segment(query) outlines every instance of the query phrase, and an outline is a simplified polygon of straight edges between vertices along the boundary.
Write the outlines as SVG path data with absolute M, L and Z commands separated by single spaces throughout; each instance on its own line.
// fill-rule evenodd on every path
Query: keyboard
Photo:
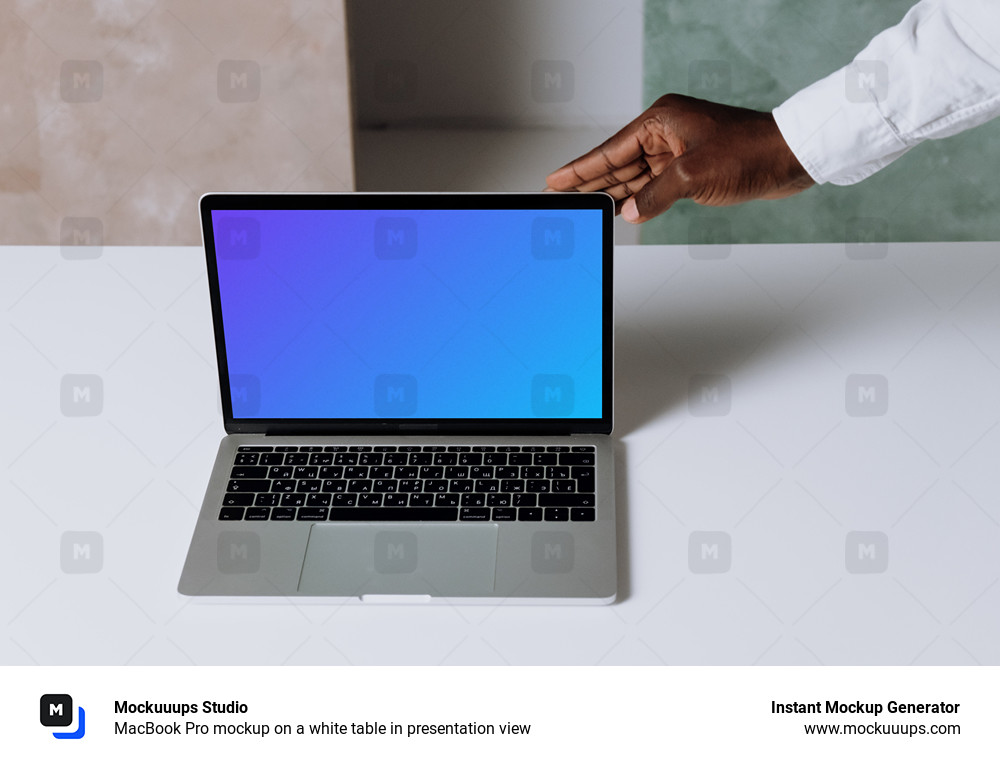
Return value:
M 311 445 L 282 445 L 238 447 L 218 518 L 222 521 L 398 521 L 593 522 L 596 518 L 595 477 L 596 449 L 589 445 L 459 446 L 429 445 L 325 446 Z

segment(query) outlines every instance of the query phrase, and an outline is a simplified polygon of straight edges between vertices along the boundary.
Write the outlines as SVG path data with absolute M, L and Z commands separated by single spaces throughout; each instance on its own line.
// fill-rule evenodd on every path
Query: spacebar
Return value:
M 362 508 L 332 508 L 329 517 L 329 521 L 369 521 L 374 522 L 397 521 L 456 521 L 458 516 L 458 508 L 452 507 L 442 508 L 426 507 L 364 507 Z

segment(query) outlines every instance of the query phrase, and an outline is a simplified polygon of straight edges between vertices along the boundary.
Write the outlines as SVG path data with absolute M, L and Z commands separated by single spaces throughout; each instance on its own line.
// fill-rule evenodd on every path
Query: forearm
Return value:
M 820 183 L 849 184 L 865 179 L 925 139 L 948 137 L 1000 115 L 1000 3 L 996 0 L 925 0 L 912 8 L 899 24 L 877 35 L 850 65 L 805 88 L 774 110 L 774 119 L 790 148 L 812 178 Z

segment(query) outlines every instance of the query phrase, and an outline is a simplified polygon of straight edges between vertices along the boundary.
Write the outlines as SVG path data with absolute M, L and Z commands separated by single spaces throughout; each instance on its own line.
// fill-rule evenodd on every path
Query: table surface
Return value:
M 420 606 L 210 603 L 178 595 L 176 584 L 218 442 L 223 435 L 204 265 L 198 248 L 0 248 L 0 348 L 3 352 L 0 498 L 7 526 L 0 566 L 0 664 L 945 664 L 1000 663 L 1000 318 L 1000 244 L 935 244 L 621 247 L 616 250 L 616 435 L 620 598 L 610 607 Z

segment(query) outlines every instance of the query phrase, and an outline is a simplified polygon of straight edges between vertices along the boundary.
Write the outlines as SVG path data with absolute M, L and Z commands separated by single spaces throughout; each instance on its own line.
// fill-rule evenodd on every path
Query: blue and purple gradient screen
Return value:
M 598 210 L 250 210 L 212 211 L 225 343 L 235 419 L 458 419 L 601 418 L 602 395 L 602 217 Z

